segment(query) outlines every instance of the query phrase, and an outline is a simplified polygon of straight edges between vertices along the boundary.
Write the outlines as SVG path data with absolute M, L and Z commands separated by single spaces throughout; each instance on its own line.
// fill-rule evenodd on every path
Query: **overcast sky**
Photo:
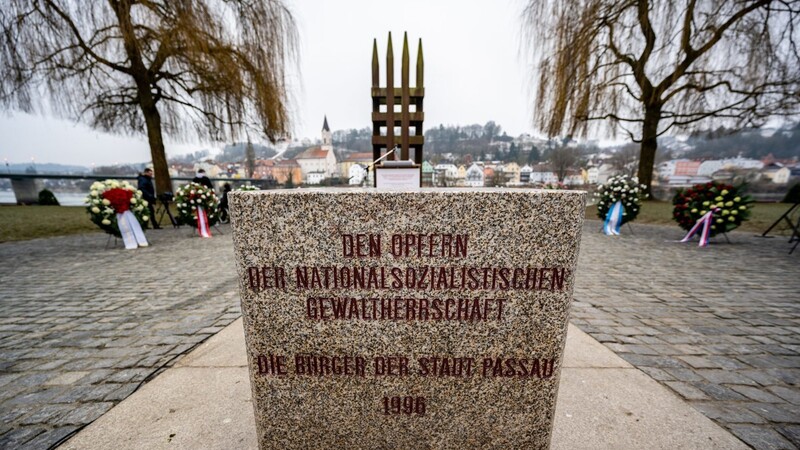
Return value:
M 392 31 L 396 70 L 399 74 L 403 32 L 408 31 L 412 65 L 416 58 L 417 40 L 422 38 L 425 63 L 425 130 L 440 124 L 482 124 L 492 119 L 511 135 L 532 131 L 528 79 L 524 60 L 519 56 L 521 0 L 478 1 L 474 0 L 406 0 L 401 2 L 385 0 L 286 0 L 296 17 L 300 40 L 299 72 L 290 77 L 295 137 L 318 138 L 325 113 L 332 130 L 370 127 L 371 100 L 370 96 L 372 41 L 377 37 L 380 61 L 384 64 L 388 31 Z M 59 119 L 0 113 L 0 158 L 16 163 L 31 161 L 86 165 L 149 161 L 149 148 L 143 136 L 114 136 L 96 132 L 82 125 Z M 225 145 L 218 143 L 183 143 L 167 142 L 168 155 Z

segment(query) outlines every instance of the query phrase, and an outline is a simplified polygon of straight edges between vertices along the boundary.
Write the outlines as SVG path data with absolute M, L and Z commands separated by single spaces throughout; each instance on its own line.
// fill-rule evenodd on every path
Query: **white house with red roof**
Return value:
M 300 166 L 303 176 L 303 181 L 309 184 L 318 184 L 324 179 L 333 177 L 337 175 L 337 161 L 333 150 L 332 141 L 332 135 L 325 116 L 322 132 L 322 145 L 309 148 L 296 157 L 295 159 Z

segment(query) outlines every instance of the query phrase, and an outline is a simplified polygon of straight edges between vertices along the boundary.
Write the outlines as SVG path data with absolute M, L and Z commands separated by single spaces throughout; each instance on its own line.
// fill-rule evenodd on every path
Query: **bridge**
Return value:
M 42 174 L 20 173 L 0 173 L 0 179 L 10 179 L 15 196 L 17 204 L 38 204 L 38 194 L 43 188 L 41 180 L 46 179 L 85 180 L 104 180 L 108 179 L 125 180 L 136 180 L 138 175 L 113 175 L 91 174 Z M 210 179 L 218 190 L 224 182 L 231 183 L 232 185 L 248 183 L 262 187 L 275 187 L 275 181 L 270 179 L 240 178 L 226 178 L 216 177 Z M 190 181 L 195 177 L 183 176 L 171 177 L 174 192 L 177 183 Z

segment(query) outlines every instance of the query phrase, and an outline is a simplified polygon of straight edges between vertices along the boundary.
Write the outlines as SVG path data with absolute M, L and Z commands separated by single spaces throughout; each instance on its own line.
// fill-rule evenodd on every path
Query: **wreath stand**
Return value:
M 776 236 L 766 236 L 770 231 L 783 221 L 785 221 L 792 232 L 789 239 L 788 243 L 794 243 L 794 246 L 790 249 L 789 254 L 793 253 L 800 243 L 800 214 L 795 224 L 790 218 L 794 210 L 800 208 L 800 202 L 798 202 L 793 205 L 766 230 L 759 237 L 768 238 L 772 238 Z
M 116 248 L 118 240 L 118 239 L 115 235 L 111 234 L 109 234 L 108 239 L 105 246 L 106 251 L 110 247 L 109 245 L 113 237 L 114 241 L 112 248 Z
M 216 233 L 220 235 L 225 235 L 218 226 L 216 223 L 213 227 Z M 190 237 L 195 237 L 199 236 L 199 233 L 196 227 L 194 227 Z
M 631 235 L 635 235 L 635 234 L 631 225 L 631 222 L 626 222 L 626 224 L 629 230 Z M 603 227 L 602 224 L 598 231 L 601 233 L 603 232 Z

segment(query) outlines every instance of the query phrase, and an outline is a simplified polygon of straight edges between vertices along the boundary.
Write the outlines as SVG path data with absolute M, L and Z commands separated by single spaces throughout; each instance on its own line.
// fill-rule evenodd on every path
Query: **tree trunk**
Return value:
M 657 148 L 657 141 L 658 125 L 661 117 L 661 105 L 646 106 L 643 125 L 642 138 L 638 172 L 639 183 L 645 185 L 645 194 L 651 194 L 652 178 Z
M 160 115 L 155 104 L 146 108 L 143 104 L 142 111 L 145 119 L 152 160 L 157 193 L 172 192 L 171 179 L 169 173 L 162 133 Z
M 130 61 L 130 74 L 136 85 L 140 107 L 146 124 L 156 184 L 157 195 L 172 191 L 162 134 L 160 115 L 156 106 L 158 99 L 153 93 L 154 83 L 144 63 L 138 46 L 137 39 L 131 15 L 132 0 L 123 0 L 115 2 L 111 2 L 118 19 L 126 53 Z

